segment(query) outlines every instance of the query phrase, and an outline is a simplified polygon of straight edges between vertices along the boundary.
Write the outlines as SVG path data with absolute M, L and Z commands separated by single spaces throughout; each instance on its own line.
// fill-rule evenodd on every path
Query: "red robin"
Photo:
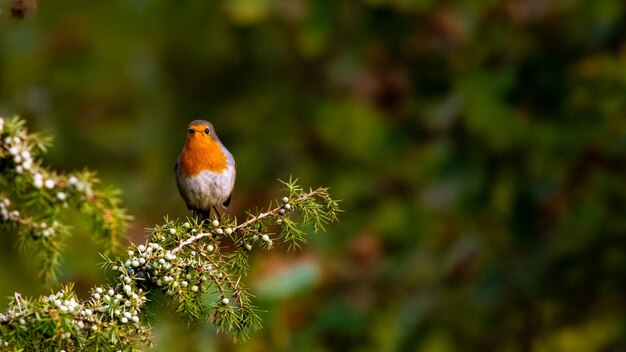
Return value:
M 187 137 L 183 148 L 177 160 L 175 167 L 175 174 L 178 191 L 184 200 L 188 209 L 192 211 L 199 221 L 209 219 L 211 210 L 215 211 L 217 218 L 221 218 L 216 206 L 221 204 L 225 208 L 229 205 L 236 176 L 236 165 L 233 156 L 223 145 L 215 132 L 213 125 L 209 122 L 204 120 L 195 120 L 189 124 Z

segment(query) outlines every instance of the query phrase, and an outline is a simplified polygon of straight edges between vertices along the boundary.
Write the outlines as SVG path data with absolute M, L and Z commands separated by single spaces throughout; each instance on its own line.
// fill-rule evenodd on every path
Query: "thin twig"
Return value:
M 22 312 L 22 309 L 20 301 L 21 301 L 21 295 L 19 293 L 15 292 L 14 295 L 16 304 L 17 304 L 18 309 L 21 315 Z
M 249 219 L 236 227 L 233 232 L 244 229 L 246 227 L 264 218 L 274 215 L 280 211 L 285 205 L 281 205 L 269 211 L 262 213 L 256 216 Z M 170 253 L 175 254 L 180 251 L 186 246 L 195 242 L 202 238 L 207 237 L 211 238 L 215 234 L 215 230 L 210 232 L 202 233 L 190 237 L 181 243 L 175 248 Z M 317 190 L 313 191 L 313 190 L 308 193 L 301 196 L 294 201 L 299 202 L 305 200 L 313 196 L 317 193 Z

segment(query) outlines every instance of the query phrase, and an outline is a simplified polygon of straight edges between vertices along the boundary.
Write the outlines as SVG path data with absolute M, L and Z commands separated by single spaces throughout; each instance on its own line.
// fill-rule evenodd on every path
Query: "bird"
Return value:
M 213 209 L 216 215 L 216 220 L 221 221 L 221 216 L 216 208 L 219 204 L 224 208 L 229 207 L 236 177 L 236 165 L 234 157 L 221 142 L 216 133 L 214 127 L 210 122 L 203 120 L 194 120 L 189 123 L 187 130 L 187 137 L 181 152 L 176 162 L 174 170 L 177 188 L 187 207 L 193 214 L 199 222 L 210 219 L 211 210 Z

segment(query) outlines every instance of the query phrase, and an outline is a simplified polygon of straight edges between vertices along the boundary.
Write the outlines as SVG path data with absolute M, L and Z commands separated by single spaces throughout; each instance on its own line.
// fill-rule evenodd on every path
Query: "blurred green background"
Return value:
M 188 215 L 174 185 L 173 168 L 190 120 L 209 119 L 238 162 L 238 178 L 229 214 L 240 215 L 279 196 L 277 178 L 299 177 L 304 187 L 329 186 L 344 210 L 340 223 L 313 237 L 301 252 L 256 253 L 249 281 L 262 309 L 263 328 L 247 343 L 235 344 L 206 325 L 189 326 L 165 307 L 152 312 L 158 351 L 626 351 L 626 5 L 620 0 L 283 0 L 164 1 L 160 0 L 42 1 L 32 17 L 20 20 L 10 18 L 10 0 L 0 0 L 0 115 L 23 115 L 31 129 L 54 136 L 54 145 L 46 159 L 53 167 L 68 171 L 87 167 L 97 170 L 104 184 L 122 188 L 125 207 L 135 216 L 128 236 L 141 242 L 146 228 L 162 222 L 165 215 L 176 218 Z M 88 243 L 87 229 L 75 214 L 74 240 L 66 251 L 62 281 L 74 281 L 81 292 L 104 279 L 97 247 Z M 37 267 L 5 236 L 1 240 L 0 294 L 8 297 L 15 289 L 33 295 L 49 291 L 34 278 Z

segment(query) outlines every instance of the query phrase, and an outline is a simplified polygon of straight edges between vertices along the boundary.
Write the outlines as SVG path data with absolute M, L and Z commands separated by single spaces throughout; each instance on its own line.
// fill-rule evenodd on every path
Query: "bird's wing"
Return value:
M 184 193 L 180 182 L 180 177 L 182 177 L 181 167 L 180 156 L 179 157 L 174 167 L 174 169 L 176 184 L 178 190 L 186 205 L 189 210 L 194 210 L 193 208 L 189 206 L 189 200 L 185 192 Z

